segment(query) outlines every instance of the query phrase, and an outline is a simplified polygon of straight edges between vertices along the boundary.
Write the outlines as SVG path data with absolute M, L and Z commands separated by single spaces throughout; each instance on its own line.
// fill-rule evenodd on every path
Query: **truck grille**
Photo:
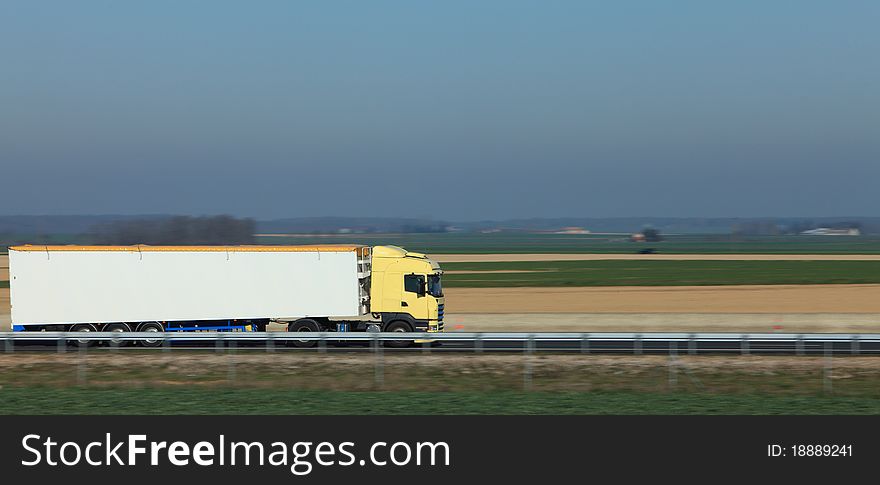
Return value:
M 438 307 L 438 331 L 442 332 L 444 329 L 444 304 L 439 304 Z

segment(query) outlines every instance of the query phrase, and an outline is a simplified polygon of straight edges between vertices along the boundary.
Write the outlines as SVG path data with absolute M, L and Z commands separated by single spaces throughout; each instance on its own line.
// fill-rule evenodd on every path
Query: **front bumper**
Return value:
M 430 320 L 427 327 L 426 332 L 431 333 L 444 332 L 444 327 L 442 320 Z M 434 343 L 437 341 L 433 339 L 419 339 L 414 341 L 414 343 L 420 343 L 418 344 L 429 343 Z

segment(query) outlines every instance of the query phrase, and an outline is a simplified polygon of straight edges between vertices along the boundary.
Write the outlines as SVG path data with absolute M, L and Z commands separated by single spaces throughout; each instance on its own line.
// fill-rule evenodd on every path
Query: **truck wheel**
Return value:
M 127 332 L 131 332 L 131 329 L 128 324 L 124 323 L 113 323 L 105 326 L 102 330 L 106 332 L 120 332 L 118 333 Z M 128 341 L 118 341 L 117 344 L 120 347 L 126 346 L 131 343 Z M 109 346 L 113 344 L 108 343 Z
M 147 322 L 140 325 L 137 330 L 139 332 L 154 332 L 159 333 L 164 332 L 163 326 L 158 322 Z M 162 339 L 148 339 L 146 340 L 142 340 L 138 342 L 140 346 L 147 347 L 156 347 L 162 344 Z
M 96 332 L 97 330 L 94 325 L 90 324 L 77 324 L 70 329 L 74 332 Z M 79 338 L 75 338 L 69 341 L 69 342 L 78 347 L 87 347 L 95 344 L 95 340 Z
M 411 332 L 412 330 L 409 324 L 404 321 L 394 321 L 386 325 L 385 332 Z M 392 340 L 388 341 L 385 341 L 385 346 L 393 348 L 404 348 L 412 345 L 414 341 L 406 340 Z
M 288 332 L 320 332 L 321 330 L 317 322 L 311 319 L 300 319 L 293 322 L 288 325 Z M 317 343 L 315 340 L 289 340 L 286 344 L 302 348 L 314 347 Z

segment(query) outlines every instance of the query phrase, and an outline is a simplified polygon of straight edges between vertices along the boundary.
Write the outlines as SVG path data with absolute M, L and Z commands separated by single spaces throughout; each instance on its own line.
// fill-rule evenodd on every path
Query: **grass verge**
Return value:
M 880 361 L 875 357 L 835 357 L 832 372 L 823 375 L 823 357 L 746 356 L 679 356 L 673 368 L 665 355 L 626 356 L 573 354 L 547 355 L 526 359 L 523 355 L 431 354 L 385 355 L 380 364 L 373 354 L 242 353 L 233 355 L 208 352 L 144 353 L 138 351 L 114 353 L 96 351 L 84 356 L 74 353 L 0 353 L 0 398 L 3 413 L 64 414 L 498 414 L 880 414 Z M 530 375 L 526 393 L 525 371 Z

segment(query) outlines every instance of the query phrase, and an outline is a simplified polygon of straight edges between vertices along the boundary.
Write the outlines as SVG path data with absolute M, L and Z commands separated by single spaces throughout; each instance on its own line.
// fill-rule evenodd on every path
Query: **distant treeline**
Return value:
M 720 218 L 668 217 L 573 218 L 551 218 L 517 219 L 501 221 L 487 221 L 464 223 L 451 223 L 462 230 L 476 230 L 493 227 L 508 230 L 555 230 L 566 226 L 581 227 L 595 233 L 624 233 L 635 232 L 644 227 L 653 227 L 665 234 L 710 234 L 743 235 L 776 235 L 799 234 L 806 230 L 822 227 L 841 229 L 858 228 L 864 234 L 880 234 L 880 217 L 820 217 L 812 218 L 790 217 Z
M 0 244 L 59 244 L 93 242 L 113 240 L 144 242 L 159 239 L 181 244 L 188 238 L 194 241 L 225 241 L 242 240 L 249 226 L 251 233 L 344 234 L 472 232 L 552 232 L 568 227 L 578 227 L 596 233 L 636 233 L 646 227 L 654 228 L 664 234 L 709 234 L 731 236 L 799 234 L 804 231 L 820 227 L 835 228 L 857 228 L 864 235 L 880 235 L 880 217 L 814 217 L 709 218 L 628 217 L 606 218 L 569 217 L 472 221 L 437 220 L 425 218 L 365 217 L 306 217 L 266 220 L 236 219 L 230 216 L 194 217 L 155 214 L 149 215 L 45 216 L 0 216 Z M 154 230 L 163 232 L 154 236 Z
M 301 218 L 291 218 L 262 221 L 257 222 L 257 233 L 288 233 L 311 234 L 344 233 L 436 233 L 447 232 L 451 224 L 447 222 L 434 220 L 407 218 L 351 217 L 305 217 Z
M 93 227 L 118 221 L 164 220 L 175 216 L 171 214 L 120 215 L 34 215 L 0 216 L 0 234 L 13 235 L 11 234 L 26 235 L 76 234 L 80 235 L 86 233 Z
M 198 217 L 180 216 L 157 220 L 128 220 L 116 221 L 94 226 L 90 232 L 94 243 L 105 245 L 128 245 L 139 244 L 162 245 L 224 245 L 253 244 L 256 224 L 253 219 L 238 219 L 227 215 Z

